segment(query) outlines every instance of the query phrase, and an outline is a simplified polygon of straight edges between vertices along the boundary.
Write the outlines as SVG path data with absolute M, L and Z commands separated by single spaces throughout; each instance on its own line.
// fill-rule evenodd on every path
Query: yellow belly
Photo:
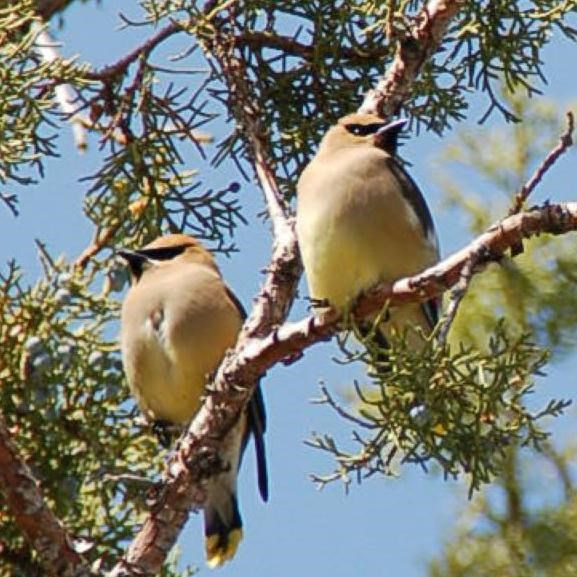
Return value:
M 391 281 L 417 273 L 436 260 L 434 248 L 429 249 L 419 225 L 409 218 L 403 218 L 406 208 L 394 198 L 389 198 L 389 206 L 382 202 L 370 209 L 364 206 L 347 214 L 336 214 L 323 206 L 319 211 L 303 215 L 300 219 L 298 230 L 301 253 L 311 297 L 315 299 L 328 299 L 332 305 L 341 308 L 346 306 L 363 291 L 370 288 L 380 281 Z
M 199 408 L 205 385 L 206 375 L 198 371 L 191 370 L 190 363 L 187 363 L 189 370 L 184 371 L 177 368 L 183 365 L 161 345 L 155 335 L 151 333 L 149 337 L 141 340 L 142 346 L 138 352 L 138 357 L 132 366 L 137 368 L 137 372 L 129 376 L 129 382 L 132 393 L 135 397 L 139 406 L 148 420 L 165 420 L 172 423 L 185 424 L 191 419 Z

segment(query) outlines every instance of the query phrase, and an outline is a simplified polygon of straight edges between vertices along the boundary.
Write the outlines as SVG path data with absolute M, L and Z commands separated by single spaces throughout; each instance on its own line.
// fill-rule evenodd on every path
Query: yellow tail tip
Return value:
M 208 536 L 205 540 L 206 562 L 209 568 L 214 568 L 221 566 L 227 561 L 231 560 L 234 556 L 243 537 L 243 533 L 241 528 L 236 528 L 229 532 L 223 539 L 222 535 L 216 534 Z

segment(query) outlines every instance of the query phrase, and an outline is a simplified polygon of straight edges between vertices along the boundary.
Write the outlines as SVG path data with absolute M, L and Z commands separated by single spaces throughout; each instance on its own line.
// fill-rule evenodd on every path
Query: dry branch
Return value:
M 311 62 L 318 54 L 319 47 L 311 44 L 304 44 L 299 42 L 294 38 L 262 31 L 250 30 L 252 31 L 242 31 L 234 37 L 236 46 L 247 46 L 253 49 L 261 49 L 277 50 L 285 54 L 298 57 Z M 365 61 L 376 60 L 383 58 L 388 54 L 388 47 L 384 46 L 361 52 L 352 47 L 342 46 L 339 49 L 341 58 L 352 63 Z
M 529 196 L 539 183 L 546 173 L 569 148 L 573 143 L 574 120 L 572 112 L 567 112 L 567 128 L 560 137 L 559 142 L 542 161 L 528 181 L 522 187 L 515 197 L 514 203 L 507 216 L 518 215 Z M 472 253 L 470 259 L 461 272 L 461 277 L 459 282 L 452 291 L 450 299 L 446 309 L 444 321 L 438 332 L 438 339 L 441 344 L 445 342 L 461 302 L 466 294 L 476 266 L 482 256 L 482 252 L 478 253 Z M 523 245 L 520 241 L 511 247 L 511 255 L 516 256 L 523 252 Z M 480 250 L 486 250 L 483 245 Z
M 546 233 L 557 235 L 577 230 L 577 202 L 563 204 L 547 205 L 506 218 L 494 225 L 464 248 L 418 275 L 379 285 L 361 297 L 354 308 L 353 313 L 356 320 L 360 320 L 381 310 L 387 302 L 391 306 L 411 302 L 423 302 L 440 295 L 460 282 L 464 270 L 472 259 L 476 264 L 471 274 L 478 274 L 488 263 L 498 261 L 513 246 L 524 239 Z M 217 376 L 238 383 L 250 375 L 261 374 L 278 362 L 297 353 L 317 342 L 326 339 L 338 331 L 340 316 L 335 310 L 321 316 L 312 316 L 295 323 L 288 323 L 265 339 L 249 343 L 239 355 L 238 366 L 223 365 Z
M 388 116 L 396 113 L 403 102 L 407 99 L 414 81 L 418 75 L 423 65 L 440 46 L 446 31 L 452 19 L 458 12 L 462 5 L 461 0 L 430 0 L 419 12 L 409 33 L 400 39 L 394 60 L 384 76 L 379 81 L 376 87 L 368 92 L 359 111 L 376 114 L 380 116 Z
M 37 554 L 46 574 L 61 577 L 91 577 L 90 569 L 85 561 L 73 548 L 73 541 L 59 521 L 48 507 L 40 490 L 39 484 L 28 467 L 19 455 L 16 447 L 12 441 L 4 420 L 0 418 L 0 487 L 4 498 L 14 518 L 15 523 Z
M 108 82 L 116 77 L 125 75 L 130 65 L 142 58 L 147 58 L 156 47 L 174 34 L 184 31 L 189 24 L 187 23 L 174 20 L 129 53 L 115 63 L 107 66 L 98 71 L 86 73 L 85 78 L 92 80 L 98 80 L 104 82 Z
M 564 154 L 573 143 L 574 121 L 573 113 L 570 110 L 567 114 L 567 125 L 566 129 L 560 137 L 557 145 L 553 148 L 542 162 L 537 168 L 531 177 L 516 195 L 514 203 L 509 212 L 509 216 L 515 214 L 521 211 L 525 202 L 544 176 L 546 172 L 550 169 L 561 155 Z
M 142 529 L 129 548 L 126 559 L 113 572 L 112 576 L 152 575 L 159 570 L 163 559 L 176 539 L 191 507 L 202 508 L 205 499 L 204 484 L 215 469 L 211 462 L 216 464 L 219 444 L 252 394 L 255 384 L 266 371 L 274 365 L 333 335 L 339 328 L 340 315 L 334 311 L 324 315 L 307 318 L 295 323 L 287 323 L 262 339 L 245 330 L 234 350 L 225 358 L 215 378 L 214 389 L 194 420 L 171 464 L 161 497 L 146 520 Z M 558 235 L 577 230 L 577 202 L 568 204 L 548 205 L 509 217 L 497 223 L 463 249 L 416 276 L 377 286 L 361 298 L 353 311 L 356 318 L 361 319 L 381 309 L 387 302 L 392 306 L 403 303 L 425 301 L 441 294 L 459 282 L 464 269 L 474 255 L 478 255 L 474 274 L 478 273 L 489 262 L 498 261 L 510 248 L 524 239 L 544 233 Z

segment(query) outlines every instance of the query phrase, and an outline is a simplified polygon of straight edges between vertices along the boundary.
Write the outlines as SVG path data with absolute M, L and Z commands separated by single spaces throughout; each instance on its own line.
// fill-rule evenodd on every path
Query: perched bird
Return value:
M 431 215 L 419 188 L 395 158 L 398 134 L 406 120 L 388 123 L 371 114 L 351 114 L 340 119 L 325 135 L 315 156 L 302 173 L 297 186 L 297 208 L 296 229 L 310 295 L 315 301 L 324 301 L 341 310 L 346 310 L 362 292 L 382 281 L 390 282 L 419 272 L 438 261 L 439 249 Z M 410 325 L 422 327 L 428 333 L 438 320 L 437 302 L 432 301 L 422 304 L 407 304 L 388 311 L 388 320 L 379 327 L 385 341 L 394 328 L 398 333 Z M 414 330 L 407 333 L 408 345 L 419 347 L 423 344 Z
M 124 366 L 130 388 L 141 410 L 149 421 L 183 426 L 191 420 L 199 408 L 210 376 L 219 365 L 227 349 L 234 345 L 245 315 L 242 305 L 224 282 L 211 254 L 194 238 L 180 233 L 161 237 L 139 250 L 122 250 L 118 253 L 128 262 L 132 275 L 132 285 L 123 303 L 121 318 L 121 347 Z M 264 501 L 269 497 L 264 447 L 265 413 L 261 391 L 258 387 L 246 410 L 226 439 L 221 458 L 230 467 L 215 478 L 209 487 L 204 513 L 205 523 L 205 544 L 207 564 L 212 567 L 218 566 L 233 557 L 242 537 L 242 524 L 237 501 L 237 475 L 243 453 L 251 433 L 254 437 L 257 457 L 259 491 Z

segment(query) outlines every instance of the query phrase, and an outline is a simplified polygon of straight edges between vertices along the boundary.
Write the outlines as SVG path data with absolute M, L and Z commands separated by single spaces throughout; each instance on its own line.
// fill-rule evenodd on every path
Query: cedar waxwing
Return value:
M 224 282 L 211 254 L 194 238 L 180 233 L 159 238 L 139 251 L 122 250 L 118 252 L 129 264 L 132 275 L 132 285 L 123 303 L 121 318 L 121 347 L 124 366 L 131 391 L 144 415 L 150 421 L 184 426 L 190 421 L 200 407 L 210 375 L 216 370 L 228 348 L 234 346 L 245 315 L 242 305 Z M 254 435 L 257 458 L 259 491 L 264 501 L 269 497 L 264 448 L 265 413 L 261 390 L 257 388 L 246 410 L 228 435 L 220 458 L 230 467 L 212 480 L 207 490 L 207 501 L 204 509 L 206 558 L 209 566 L 216 567 L 233 557 L 242 537 L 242 525 L 236 494 L 237 474 L 250 433 Z
M 367 114 L 352 114 L 342 118 L 324 135 L 316 155 L 302 173 L 297 186 L 297 208 L 296 229 L 310 296 L 314 301 L 327 301 L 336 308 L 346 310 L 362 292 L 382 281 L 389 282 L 418 273 L 439 260 L 438 244 L 431 215 L 419 189 L 395 158 L 398 132 L 406 121 L 400 120 L 388 124 L 376 116 Z M 438 320 L 437 302 L 431 301 L 423 304 L 407 304 L 389 311 L 387 321 L 379 327 L 386 338 L 393 328 L 398 332 L 411 325 L 420 326 L 428 334 Z M 407 338 L 411 346 L 419 347 L 420 340 L 415 332 L 409 332 Z

